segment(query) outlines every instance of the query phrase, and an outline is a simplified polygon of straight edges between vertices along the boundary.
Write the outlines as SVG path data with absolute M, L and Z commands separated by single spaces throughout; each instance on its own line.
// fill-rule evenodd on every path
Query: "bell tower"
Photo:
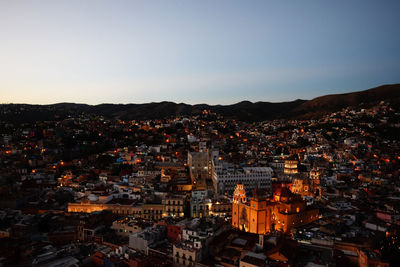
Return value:
M 314 166 L 312 170 L 310 172 L 310 178 L 311 182 L 312 190 L 313 193 L 315 198 L 320 200 L 321 198 L 321 194 L 322 192 L 320 180 L 321 174 L 321 170 L 317 168 Z
M 236 186 L 233 196 L 232 211 L 232 226 L 235 228 L 240 228 L 240 218 L 242 210 L 245 206 L 246 200 L 246 193 L 243 185 L 240 181 Z
M 263 234 L 266 232 L 266 199 L 259 191 L 257 187 L 253 192 L 253 196 L 250 201 L 250 232 L 254 233 Z

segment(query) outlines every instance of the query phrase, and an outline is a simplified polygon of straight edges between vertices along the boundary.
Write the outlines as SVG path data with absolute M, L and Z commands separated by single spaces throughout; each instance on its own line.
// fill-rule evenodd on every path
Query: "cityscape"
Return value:
M 225 118 L 208 110 L 191 117 L 181 116 L 156 120 L 136 120 L 126 121 L 83 113 L 57 120 L 15 124 L 1 121 L 1 230 L 1 263 L 6 265 L 65 266 L 348 266 L 386 266 L 399 260 L 400 198 L 399 170 L 400 166 L 400 105 L 382 101 L 367 108 L 354 107 L 327 114 L 318 119 L 300 120 L 277 120 L 248 123 Z M 1 105 L 1 113 L 6 114 L 17 109 L 23 110 L 36 107 Z
M 286 266 L 311 267 L 336 266 L 387 267 L 400 265 L 400 30 L 399 1 L 339 1 L 323 3 L 315 0 L 292 3 L 281 1 L 112 1 L 5 1 L 0 2 L 0 74 L 0 254 L 0 266 L 87 267 L 249 267 Z

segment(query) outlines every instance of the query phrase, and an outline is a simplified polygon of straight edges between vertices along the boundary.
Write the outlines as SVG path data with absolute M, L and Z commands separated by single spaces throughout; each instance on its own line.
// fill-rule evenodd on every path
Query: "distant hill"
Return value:
M 361 105 L 368 106 L 375 104 L 381 101 L 386 101 L 396 103 L 396 104 L 400 102 L 400 84 L 394 84 L 392 85 L 385 85 L 362 91 L 343 94 L 338 94 L 321 96 L 305 102 L 300 105 L 293 110 L 294 114 L 293 115 L 297 113 L 300 117 L 314 117 L 331 112 L 337 111 L 347 107 L 352 107 Z
M 268 102 L 254 102 L 244 101 L 230 105 L 210 105 L 204 104 L 190 105 L 182 103 L 166 102 L 139 104 L 108 104 L 92 105 L 69 103 L 61 103 L 49 105 L 8 104 L 0 105 L 0 120 L 14 122 L 23 122 L 61 119 L 84 112 L 89 114 L 100 115 L 109 118 L 113 118 L 125 120 L 139 120 L 163 118 L 180 115 L 187 116 L 200 114 L 204 110 L 209 110 L 228 118 L 246 121 L 258 121 L 285 118 L 317 118 L 324 114 L 341 110 L 342 108 L 356 106 L 369 106 L 384 101 L 400 104 L 400 84 L 394 84 L 392 85 L 385 85 L 363 91 L 344 94 L 327 95 L 315 98 L 311 100 L 297 100 L 289 102 L 274 103 Z

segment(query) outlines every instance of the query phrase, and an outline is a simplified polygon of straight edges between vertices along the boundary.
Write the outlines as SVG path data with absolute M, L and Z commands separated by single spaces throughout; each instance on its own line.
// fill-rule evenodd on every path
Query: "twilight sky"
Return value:
M 384 84 L 400 82 L 400 1 L 339 0 L 331 1 L 312 0 L 296 1 L 275 0 L 249 1 L 227 0 L 175 1 L 169 0 L 151 1 L 53 0 L 41 1 L 0 0 L 0 103 L 24 103 L 47 104 L 61 102 L 73 102 L 93 104 L 106 103 L 138 103 L 168 101 L 191 103 L 228 104 L 243 100 L 276 102 L 293 100 L 298 98 L 307 99 L 326 94 L 362 90 Z

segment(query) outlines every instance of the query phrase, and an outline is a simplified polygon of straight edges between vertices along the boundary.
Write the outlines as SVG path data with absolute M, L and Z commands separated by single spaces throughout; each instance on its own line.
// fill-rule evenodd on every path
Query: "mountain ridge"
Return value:
M 292 101 L 280 102 L 269 102 L 261 101 L 253 102 L 246 100 L 236 103 L 228 105 L 218 105 L 177 103 L 169 101 L 155 102 L 140 104 L 131 103 L 129 104 L 118 104 L 106 103 L 95 105 L 65 102 L 45 105 L 15 104 L 0 104 L 1 110 L 3 110 L 7 107 L 24 107 L 32 109 L 38 108 L 33 112 L 30 110 L 29 115 L 17 108 L 16 114 L 6 113 L 2 111 L 0 114 L 0 120 L 9 121 L 10 119 L 23 120 L 25 115 L 30 121 L 37 120 L 51 119 L 51 111 L 55 117 L 61 118 L 71 113 L 85 113 L 117 119 L 130 120 L 160 119 L 175 116 L 187 116 L 200 114 L 205 110 L 209 110 L 230 119 L 236 119 L 250 122 L 285 118 L 289 119 L 316 118 L 324 114 L 337 111 L 343 108 L 363 105 L 366 106 L 382 101 L 392 102 L 396 104 L 400 104 L 400 84 L 389 84 L 361 91 L 339 94 L 333 94 L 321 96 L 308 100 L 297 99 Z M 46 112 L 40 109 L 50 109 Z

